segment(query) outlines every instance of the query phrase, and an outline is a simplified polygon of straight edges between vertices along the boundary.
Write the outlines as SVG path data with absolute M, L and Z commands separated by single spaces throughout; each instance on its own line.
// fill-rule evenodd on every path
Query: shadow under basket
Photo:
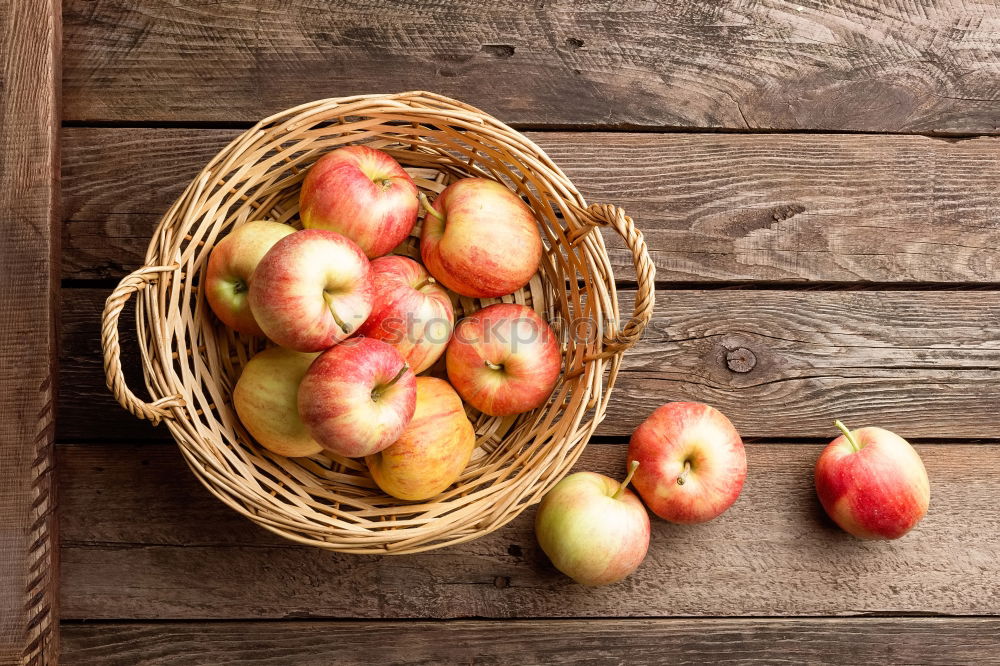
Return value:
M 142 267 L 123 279 L 108 299 L 103 316 L 102 340 L 108 385 L 118 401 L 136 417 L 167 425 L 193 472 L 216 497 L 261 526 L 295 542 L 347 553 L 412 553 L 468 541 L 501 527 L 538 500 L 569 471 L 604 415 L 624 350 L 638 340 L 653 311 L 654 269 L 641 234 L 621 209 L 608 205 L 586 205 L 581 194 L 539 147 L 498 120 L 465 104 L 425 91 L 315 101 L 267 118 L 238 137 L 209 162 L 162 219 L 152 238 Z M 218 323 L 198 289 L 212 248 L 220 238 L 248 220 L 267 219 L 298 225 L 298 190 L 307 168 L 325 152 L 349 143 L 363 143 L 387 151 L 409 171 L 419 188 L 432 198 L 456 179 L 473 176 L 497 179 L 521 195 L 536 214 L 546 249 L 538 273 L 524 289 L 495 301 L 455 297 L 457 319 L 498 300 L 528 304 L 554 326 L 563 348 L 561 378 L 545 407 L 512 417 L 490 417 L 468 409 L 478 437 L 474 457 L 457 482 L 432 500 L 408 503 L 385 495 L 373 482 L 363 461 L 326 454 L 292 460 L 272 453 L 255 443 L 238 421 L 230 398 L 241 368 L 268 341 L 234 333 Z M 118 322 L 123 306 L 136 293 L 136 323 L 146 385 L 153 402 L 144 402 L 126 386 L 121 367 Z M 621 326 L 614 277 L 599 226 L 616 230 L 632 255 L 638 283 L 633 315 Z M 395 253 L 418 257 L 419 226 Z

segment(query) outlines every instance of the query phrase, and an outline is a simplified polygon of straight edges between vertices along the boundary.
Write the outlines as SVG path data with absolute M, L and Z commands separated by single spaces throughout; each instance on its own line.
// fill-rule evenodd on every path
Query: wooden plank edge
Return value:
M 0 281 L 4 286 L 0 305 L 6 315 L 0 338 L 0 471 L 4 482 L 0 494 L 0 549 L 0 659 L 3 663 L 46 664 L 58 661 L 58 549 L 55 507 L 54 425 L 60 254 L 59 137 L 61 66 L 61 3 L 51 0 L 20 0 L 0 4 L 0 33 L 12 38 L 0 52 L 0 161 L 0 207 L 7 236 L 0 246 Z

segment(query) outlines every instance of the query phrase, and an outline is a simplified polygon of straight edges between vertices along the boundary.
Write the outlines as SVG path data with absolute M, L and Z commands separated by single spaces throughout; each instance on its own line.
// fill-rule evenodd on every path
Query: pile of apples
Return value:
M 509 416 L 542 407 L 555 387 L 561 369 L 561 349 L 550 326 L 528 306 L 502 303 L 487 306 L 456 324 L 451 292 L 476 299 L 500 298 L 522 288 L 537 272 L 543 249 L 538 222 L 523 201 L 503 184 L 484 178 L 466 178 L 450 184 L 431 205 L 399 163 L 386 152 L 354 144 L 326 153 L 308 170 L 301 189 L 299 214 L 303 230 L 272 221 L 249 221 L 218 242 L 211 252 L 203 285 L 208 304 L 221 321 L 242 334 L 267 337 L 274 345 L 255 355 L 244 368 L 233 390 L 233 403 L 242 424 L 258 443 L 277 454 L 293 457 L 327 453 L 365 460 L 375 483 L 386 493 L 404 500 L 428 500 L 454 483 L 466 468 L 475 447 L 475 432 L 464 403 L 491 416 Z M 426 210 L 420 236 L 421 263 L 404 256 L 388 255 L 414 230 L 421 207 Z M 444 355 L 447 380 L 423 374 Z
M 671 402 L 660 407 L 633 432 L 628 451 L 628 472 L 623 482 L 593 472 L 578 472 L 563 479 L 543 498 L 536 515 L 535 530 L 540 545 L 557 569 L 584 585 L 597 586 L 621 581 L 639 566 L 649 549 L 650 520 L 643 502 L 659 517 L 675 523 L 691 524 L 710 521 L 723 513 L 738 499 L 748 472 L 743 442 L 733 424 L 718 410 L 700 403 Z M 861 539 L 897 539 L 911 530 L 927 513 L 930 493 L 927 472 L 918 454 L 906 440 L 885 429 L 870 427 L 851 431 L 838 420 L 834 423 L 843 434 L 829 443 L 816 463 L 814 477 L 817 494 L 827 514 L 844 530 Z M 642 500 L 627 487 L 631 481 Z

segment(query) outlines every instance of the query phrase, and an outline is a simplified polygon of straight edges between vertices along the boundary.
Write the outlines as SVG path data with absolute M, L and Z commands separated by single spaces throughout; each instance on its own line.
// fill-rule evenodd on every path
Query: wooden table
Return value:
M 990 0 L 674 1 L 661 3 L 561 2 L 321 2 L 317 0 L 65 0 L 61 14 L 54 0 L 0 0 L 2 42 L 0 150 L 0 309 L 0 662 L 71 663 L 701 663 L 705 662 L 1000 663 L 1000 198 L 1000 8 Z M 590 201 L 622 205 L 644 229 L 658 270 L 655 325 L 624 362 L 609 414 L 578 467 L 619 474 L 629 433 L 657 404 L 678 398 L 711 402 L 727 413 L 747 439 L 750 474 L 743 495 L 728 513 L 708 525 L 685 527 L 655 521 L 649 557 L 637 573 L 619 585 L 595 590 L 578 587 L 552 569 L 532 538 L 531 511 L 499 532 L 461 546 L 415 556 L 355 557 L 297 547 L 263 531 L 211 498 L 187 470 L 165 430 L 134 419 L 116 405 L 104 385 L 98 327 L 103 300 L 120 277 L 140 265 L 152 228 L 185 184 L 228 139 L 264 115 L 315 98 L 418 88 L 466 100 L 517 126 L 548 151 Z M 858 542 L 824 517 L 812 490 L 812 466 L 836 418 L 893 429 L 917 444 L 932 479 L 931 510 L 917 530 L 895 543 Z M 608 237 L 627 307 L 632 276 L 624 249 Z M 123 344 L 132 385 L 142 385 L 133 331 Z

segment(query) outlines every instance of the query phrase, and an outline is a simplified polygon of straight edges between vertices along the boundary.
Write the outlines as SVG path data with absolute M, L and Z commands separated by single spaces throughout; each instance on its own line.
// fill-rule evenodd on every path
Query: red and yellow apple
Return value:
M 457 181 L 444 189 L 431 206 L 422 194 L 421 199 L 427 211 L 422 227 L 420 244 L 423 261 L 430 273 L 448 288 L 462 295 L 475 298 L 490 298 L 510 294 L 526 284 L 538 269 L 543 248 L 537 221 L 529 207 L 515 194 L 501 183 L 483 178 L 468 178 Z
M 451 300 L 447 293 L 417 261 L 401 256 L 385 256 L 371 261 L 374 301 L 372 313 L 358 331 L 360 335 L 381 340 L 392 345 L 398 350 L 415 373 L 420 373 L 435 363 L 445 351 L 454 326 L 454 314 Z
M 204 293 L 212 310 L 223 323 L 237 331 L 245 334 L 263 336 L 263 332 L 252 314 L 248 300 L 248 294 L 250 278 L 261 259 L 277 241 L 295 232 L 291 226 L 271 221 L 251 221 L 237 228 L 218 242 L 210 254 L 204 282 Z
M 450 385 L 443 380 L 431 377 L 417 377 L 416 382 L 416 407 L 412 418 L 399 439 L 387 448 L 365 458 L 371 475 L 379 487 L 388 494 L 403 500 L 424 500 L 436 496 L 455 482 L 467 465 L 475 447 L 476 438 L 473 426 L 467 417 L 461 399 Z
M 314 229 L 298 231 L 277 242 L 260 261 L 250 283 L 249 302 L 254 316 L 266 336 L 280 346 L 303 352 L 322 351 L 349 337 L 361 326 L 370 314 L 374 297 L 369 261 L 359 247 L 346 237 L 331 231 Z
M 825 448 L 816 464 L 815 479 L 817 494 L 828 515 L 844 530 L 861 539 L 896 539 L 910 531 L 924 516 L 928 510 L 930 494 L 929 480 L 921 458 L 906 440 L 890 431 L 875 427 L 861 428 L 851 432 L 838 420 L 835 425 L 843 432 Z
M 525 412 L 542 406 L 551 394 L 559 377 L 561 365 L 561 352 L 555 334 L 546 322 L 531 309 L 523 305 L 502 303 L 489 306 L 474 313 L 459 323 L 446 352 L 446 364 L 449 380 L 464 400 L 483 413 L 494 416 L 506 416 Z
M 233 403 L 242 424 L 258 443 L 274 453 L 290 457 L 309 456 L 318 453 L 322 450 L 298 415 L 297 399 L 300 383 L 317 354 L 296 352 L 279 347 L 273 347 L 257 353 L 244 367 L 233 391 Z
M 605 585 L 622 580 L 638 567 L 647 553 L 650 536 L 650 519 L 640 499 L 627 487 L 636 467 L 634 463 L 628 476 L 621 484 L 605 475 L 589 472 L 580 472 L 569 475 L 554 486 L 541 502 L 536 515 L 535 530 L 538 542 L 555 567 L 581 584 L 591 586 Z
M 671 402 L 660 407 L 633 432 L 630 442 L 627 460 L 640 463 L 632 484 L 652 512 L 664 519 L 678 523 L 701 523 L 717 517 L 734 503 L 742 490 L 747 471 L 746 457 L 742 440 L 730 421 L 715 408 L 701 403 Z
M 300 194 L 300 218 L 305 229 L 327 229 L 343 234 L 358 244 L 369 258 L 387 254 L 408 236 L 416 222 L 419 208 L 418 191 L 412 180 L 400 164 L 387 153 L 362 145 L 352 145 L 337 149 L 321 157 L 309 170 L 303 182 Z
M 323 448 L 345 457 L 363 457 L 387 448 L 400 437 L 414 414 L 416 403 L 416 389 L 415 376 L 397 350 L 384 342 L 363 337 L 349 339 L 321 354 L 310 367 L 300 385 L 298 395 L 299 414 L 312 435 Z

